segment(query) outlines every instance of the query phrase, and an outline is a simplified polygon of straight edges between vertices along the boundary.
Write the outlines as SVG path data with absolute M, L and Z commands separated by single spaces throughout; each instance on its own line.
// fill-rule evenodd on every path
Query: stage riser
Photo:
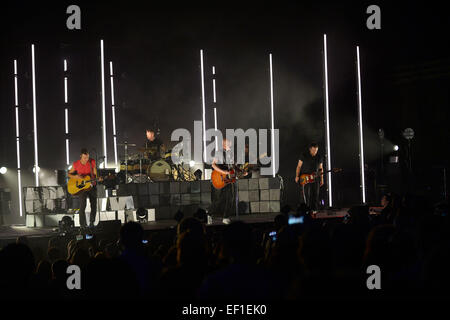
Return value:
M 139 208 L 153 209 L 149 215 L 149 221 L 172 219 L 178 210 L 182 211 L 185 217 L 192 216 L 200 208 L 207 210 L 211 204 L 213 188 L 209 180 L 189 182 L 162 182 L 135 184 L 124 184 L 117 186 L 116 190 L 106 190 L 102 184 L 97 187 L 97 192 L 101 215 L 105 212 L 112 211 L 124 212 L 124 210 L 133 210 Z M 49 187 L 24 187 L 25 202 L 25 209 L 27 216 L 27 226 L 57 226 L 57 222 L 63 215 L 72 214 L 79 208 L 80 200 L 78 196 L 72 196 L 66 192 L 65 188 L 61 186 L 53 186 Z M 239 214 L 280 212 L 280 182 L 278 178 L 240 179 L 237 184 L 239 199 Z M 90 212 L 89 200 L 87 200 L 86 213 Z M 78 222 L 78 215 L 75 215 L 75 222 Z M 125 214 L 120 220 L 126 221 Z

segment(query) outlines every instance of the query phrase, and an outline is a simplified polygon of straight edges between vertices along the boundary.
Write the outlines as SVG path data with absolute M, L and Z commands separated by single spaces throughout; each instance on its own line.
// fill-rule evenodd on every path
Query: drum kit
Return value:
M 190 169 L 186 169 L 184 164 L 174 164 L 172 161 L 172 154 L 171 150 L 157 154 L 152 149 L 138 148 L 136 153 L 128 154 L 128 148 L 134 148 L 138 145 L 131 143 L 126 142 L 116 145 L 124 147 L 124 156 L 120 163 L 120 170 L 118 174 L 119 182 L 122 183 L 141 183 L 167 181 L 192 181 L 196 180 L 194 173 L 192 173 Z

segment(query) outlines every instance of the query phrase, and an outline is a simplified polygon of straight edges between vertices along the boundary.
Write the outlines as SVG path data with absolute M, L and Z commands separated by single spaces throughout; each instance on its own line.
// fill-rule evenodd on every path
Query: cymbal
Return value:
M 117 146 L 130 146 L 135 147 L 136 145 L 137 144 L 128 143 L 124 142 L 126 143 L 118 143 Z

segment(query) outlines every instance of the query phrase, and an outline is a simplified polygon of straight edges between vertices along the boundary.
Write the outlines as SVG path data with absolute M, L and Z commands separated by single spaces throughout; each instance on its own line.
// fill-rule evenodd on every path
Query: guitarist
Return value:
M 232 223 L 230 219 L 231 214 L 235 212 L 235 198 L 234 185 L 230 183 L 223 188 L 219 190 L 213 188 L 213 193 L 212 202 L 210 210 L 212 215 L 223 213 L 223 223 L 226 224 Z M 218 159 L 214 158 L 212 164 L 212 168 L 222 174 L 229 175 L 230 171 L 233 167 L 231 163 L 231 143 L 228 139 L 224 138 L 222 143 L 223 149 L 223 163 L 219 163 Z
M 74 162 L 71 169 L 68 174 L 69 178 L 80 179 L 89 175 L 92 179 L 96 179 L 97 175 L 97 172 L 95 160 L 89 157 L 89 153 L 87 148 L 81 149 L 80 159 Z M 84 228 L 87 226 L 86 221 L 85 209 L 86 207 L 86 200 L 88 196 L 89 198 L 91 208 L 90 221 L 89 227 L 92 227 L 95 221 L 97 210 L 97 190 L 95 182 L 92 183 L 93 187 L 92 188 L 83 192 L 79 193 L 80 205 L 79 215 L 80 221 L 80 226 Z
M 317 212 L 319 203 L 319 191 L 320 187 L 324 184 L 323 169 L 323 162 L 322 158 L 318 153 L 318 144 L 314 142 L 309 145 L 308 151 L 301 154 L 297 165 L 296 172 L 295 182 L 299 183 L 301 173 L 302 174 L 315 174 L 319 175 L 313 183 L 309 183 L 301 186 L 300 195 L 300 203 L 304 203 L 315 213 Z

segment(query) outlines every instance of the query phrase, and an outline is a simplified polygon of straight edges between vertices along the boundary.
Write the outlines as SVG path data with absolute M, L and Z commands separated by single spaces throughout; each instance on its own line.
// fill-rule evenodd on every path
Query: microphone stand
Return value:
M 96 177 L 97 179 L 99 175 L 98 166 L 98 154 L 96 149 L 94 148 L 93 147 L 93 151 L 95 151 L 95 168 L 97 173 L 97 177 Z M 99 222 L 100 220 L 100 206 L 99 202 L 98 193 L 97 184 L 99 183 L 96 183 L 96 196 L 97 208 L 95 214 L 96 214 L 98 210 L 99 214 Z M 92 213 L 92 205 L 91 207 L 91 215 Z M 94 220 L 93 225 L 95 222 Z

